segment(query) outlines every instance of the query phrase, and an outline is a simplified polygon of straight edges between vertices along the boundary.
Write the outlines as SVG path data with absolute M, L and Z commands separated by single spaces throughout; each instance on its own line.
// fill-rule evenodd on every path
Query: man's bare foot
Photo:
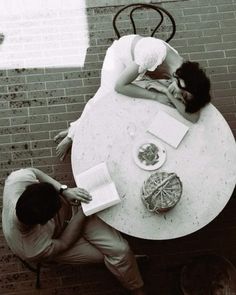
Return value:
M 68 129 L 64 130 L 60 132 L 54 137 L 54 141 L 56 142 L 60 141 L 65 138 L 68 134 Z
M 56 150 L 56 154 L 58 158 L 62 161 L 63 161 L 67 154 L 70 148 L 71 148 L 72 142 L 71 138 L 70 138 L 67 136 L 57 145 Z

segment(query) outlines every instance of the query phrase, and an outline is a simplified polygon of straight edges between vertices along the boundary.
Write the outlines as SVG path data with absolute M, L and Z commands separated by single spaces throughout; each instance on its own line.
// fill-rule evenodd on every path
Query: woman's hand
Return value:
M 146 89 L 150 90 L 154 90 L 164 94 L 167 95 L 168 89 L 166 86 L 157 81 L 150 81 L 152 82 L 148 82 L 146 86 Z
M 74 187 L 76 188 L 69 188 L 63 191 L 63 196 L 69 201 L 71 205 L 77 206 L 81 204 L 79 203 L 82 202 L 89 203 L 92 199 L 91 194 L 90 196 L 89 192 L 82 188 Z
M 185 111 L 186 107 L 184 99 L 179 96 L 175 96 L 171 93 L 168 91 L 167 95 L 172 104 L 174 104 L 179 113 L 187 120 L 193 123 L 197 123 L 197 120 L 198 122 L 200 116 L 200 112 L 192 113 L 188 113 Z
M 168 90 L 166 94 L 168 97 L 172 102 L 173 104 L 176 100 L 179 104 L 180 102 L 185 109 L 185 102 L 182 96 L 180 95 L 176 96 L 178 95 L 174 95 L 169 91 Z

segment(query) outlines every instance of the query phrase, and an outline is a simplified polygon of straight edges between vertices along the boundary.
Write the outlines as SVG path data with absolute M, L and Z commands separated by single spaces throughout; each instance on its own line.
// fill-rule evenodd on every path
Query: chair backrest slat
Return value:
M 113 27 L 118 39 L 122 36 L 121 35 L 117 27 L 117 19 L 119 15 L 127 9 L 128 12 L 129 8 L 133 7 L 130 12 L 129 15 L 130 20 L 132 25 L 133 33 L 136 34 L 137 32 L 133 14 L 136 10 L 148 8 L 153 10 L 157 12 L 160 16 L 160 20 L 154 29 L 151 35 L 152 38 L 162 24 L 164 20 L 165 17 L 167 17 L 171 23 L 172 27 L 172 31 L 170 32 L 170 36 L 164 41 L 168 42 L 174 37 L 176 30 L 176 26 L 175 21 L 171 14 L 165 9 L 161 7 L 156 5 L 148 4 L 132 3 L 134 4 L 130 4 L 123 7 L 117 12 L 113 18 Z

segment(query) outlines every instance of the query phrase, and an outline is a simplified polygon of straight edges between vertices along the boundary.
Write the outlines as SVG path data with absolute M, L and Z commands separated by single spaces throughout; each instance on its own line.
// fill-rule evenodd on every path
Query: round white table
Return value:
M 74 176 L 102 162 L 106 162 L 112 178 L 122 199 L 121 203 L 98 213 L 99 217 L 108 224 L 122 232 L 135 237 L 157 240 L 177 238 L 197 231 L 213 220 L 224 208 L 231 196 L 236 182 L 236 147 L 233 135 L 226 121 L 217 109 L 211 104 L 202 110 L 200 120 L 195 124 L 190 123 L 180 116 L 175 109 L 169 107 L 154 101 L 142 99 L 135 99 L 112 92 L 112 93 L 101 96 L 84 115 L 77 126 L 72 148 L 72 167 Z M 135 144 L 143 138 L 155 139 L 165 147 L 167 155 L 165 163 L 157 171 L 175 172 L 180 178 L 183 184 L 183 192 L 180 200 L 175 207 L 166 213 L 158 214 L 149 212 L 143 204 L 140 195 L 143 183 L 154 171 L 144 171 L 135 164 L 132 155 Z M 147 132 L 147 128 L 159 110 L 163 110 L 185 124 L 189 126 L 189 130 L 177 149 L 174 148 Z

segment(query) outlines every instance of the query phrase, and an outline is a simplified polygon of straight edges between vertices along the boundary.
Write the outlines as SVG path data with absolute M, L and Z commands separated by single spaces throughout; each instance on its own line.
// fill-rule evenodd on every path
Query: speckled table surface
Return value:
M 192 124 L 181 117 L 176 110 L 154 101 L 141 99 L 133 99 L 113 92 L 102 96 L 96 101 L 76 126 L 76 131 L 72 147 L 72 164 L 73 174 L 76 175 L 101 162 L 105 161 L 112 178 L 122 199 L 121 203 L 98 213 L 99 217 L 107 223 L 123 233 L 140 238 L 157 240 L 177 238 L 194 232 L 202 228 L 215 218 L 224 208 L 231 196 L 236 182 L 236 149 L 235 140 L 226 121 L 216 108 L 210 104 L 202 110 L 200 119 L 197 124 Z M 183 184 L 183 192 L 180 200 L 174 208 L 165 213 L 159 214 L 149 212 L 144 206 L 140 196 L 143 183 L 154 171 L 143 170 L 135 164 L 132 154 L 135 144 L 144 138 L 158 140 L 166 150 L 167 155 L 165 163 L 157 171 L 175 172 L 180 178 Z M 174 148 L 147 132 L 147 128 L 159 110 L 163 110 L 189 126 L 189 131 L 177 149 Z

